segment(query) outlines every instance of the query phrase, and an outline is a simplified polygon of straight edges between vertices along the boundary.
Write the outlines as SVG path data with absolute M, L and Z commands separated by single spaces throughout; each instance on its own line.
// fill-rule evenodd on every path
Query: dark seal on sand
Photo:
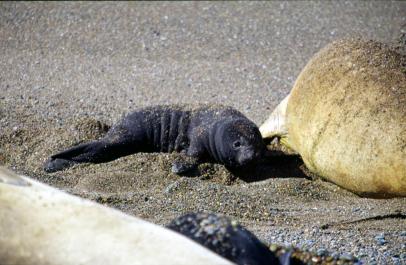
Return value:
M 206 247 L 225 258 L 239 265 L 258 265 L 281 264 L 291 264 L 287 256 L 280 260 L 276 255 L 253 234 L 240 225 L 225 217 L 209 213 L 190 213 L 177 218 L 167 225 L 168 228 L 184 235 L 202 245 Z
M 230 107 L 220 106 L 204 105 L 199 107 L 185 106 L 155 106 L 140 109 L 130 114 L 110 129 L 102 139 L 78 145 L 51 156 L 44 166 L 44 170 L 48 172 L 55 172 L 71 166 L 77 163 L 101 163 L 111 161 L 120 157 L 140 152 L 178 152 L 182 154 L 180 159 L 173 163 L 172 169 L 174 173 L 181 174 L 196 168 L 199 163 L 206 162 L 214 162 L 223 164 L 230 169 L 236 169 L 251 164 L 259 159 L 267 151 L 257 126 L 240 112 Z

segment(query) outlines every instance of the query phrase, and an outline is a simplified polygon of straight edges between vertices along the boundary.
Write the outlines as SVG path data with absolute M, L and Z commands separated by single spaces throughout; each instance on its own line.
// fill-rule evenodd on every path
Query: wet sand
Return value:
M 187 212 L 206 211 L 221 213 L 238 220 L 265 242 L 296 246 L 321 253 L 325 250 L 331 254 L 344 257 L 352 255 L 366 262 L 402 264 L 406 258 L 406 198 L 399 198 L 382 200 L 361 198 L 332 184 L 307 175 L 299 157 L 276 157 L 268 168 L 245 173 L 242 178 L 233 177 L 223 166 L 206 164 L 200 167 L 200 175 L 193 177 L 180 177 L 170 173 L 171 163 L 177 154 L 135 154 L 109 163 L 96 165 L 79 165 L 62 172 L 46 175 L 41 166 L 51 154 L 77 143 L 101 137 L 110 125 L 135 108 L 161 103 L 220 103 L 237 108 L 258 124 L 264 121 L 273 109 L 289 92 L 297 75 L 314 53 L 334 39 L 355 34 L 388 42 L 396 41 L 406 24 L 406 2 L 341 2 L 333 3 L 289 2 L 245 3 L 68 3 L 0 3 L 0 163 L 71 193 L 103 203 L 158 224 L 165 224 L 175 217 Z

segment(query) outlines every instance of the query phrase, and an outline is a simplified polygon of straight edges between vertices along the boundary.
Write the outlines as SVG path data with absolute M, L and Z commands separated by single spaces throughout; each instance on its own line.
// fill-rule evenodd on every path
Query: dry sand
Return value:
M 158 103 L 221 103 L 235 107 L 259 124 L 264 121 L 280 100 L 287 95 L 297 75 L 312 55 L 322 47 L 334 39 L 354 34 L 387 42 L 395 41 L 406 25 L 406 2 L 330 2 L 188 3 L 0 3 L 0 163 L 67 191 L 111 206 L 158 224 L 166 224 L 174 217 L 190 211 L 206 211 L 222 213 L 238 220 L 267 243 L 289 244 L 321 253 L 325 251 L 344 258 L 352 255 L 367 263 L 406 264 L 406 198 L 380 200 L 361 198 L 327 182 L 306 177 L 298 157 L 276 157 L 267 170 L 244 173 L 244 178 L 234 178 L 220 165 L 203 165 L 199 176 L 186 178 L 174 175 L 169 171 L 174 154 L 137 154 L 99 165 L 81 165 L 53 174 L 42 172 L 42 165 L 49 155 L 73 144 L 102 136 L 110 125 L 132 109 Z

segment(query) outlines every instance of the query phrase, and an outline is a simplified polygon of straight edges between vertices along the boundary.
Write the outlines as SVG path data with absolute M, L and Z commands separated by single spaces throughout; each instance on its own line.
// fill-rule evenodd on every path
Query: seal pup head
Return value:
M 215 152 L 214 157 L 225 165 L 230 168 L 237 168 L 251 164 L 261 158 L 266 150 L 266 146 L 264 143 L 258 128 L 255 124 L 247 119 L 239 118 L 241 119 L 230 119 L 221 122 L 217 129 L 214 137 L 215 145 Z

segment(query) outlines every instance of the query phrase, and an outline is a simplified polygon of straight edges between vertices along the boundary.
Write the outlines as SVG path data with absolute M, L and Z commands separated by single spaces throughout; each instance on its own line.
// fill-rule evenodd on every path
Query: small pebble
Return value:
M 382 232 L 380 235 L 379 233 L 376 237 L 375 235 L 375 239 L 378 239 L 376 240 L 380 239 L 384 239 L 384 235 Z
M 402 264 L 400 263 L 400 259 L 395 257 L 392 257 L 393 264 L 397 265 L 400 264 L 398 265 Z
M 334 251 L 331 255 L 333 258 L 334 259 L 336 260 L 339 259 L 340 256 L 339 253 L 335 252 Z
M 376 240 L 378 245 L 383 245 L 387 243 L 387 241 L 386 241 L 383 233 L 381 234 L 380 234 L 376 236 L 375 235 L 375 240 Z
M 167 194 L 170 194 L 177 190 L 179 187 L 180 186 L 178 181 L 175 182 L 170 184 L 166 187 L 164 192 Z
M 306 240 L 305 243 L 305 245 L 309 246 L 309 247 L 313 245 L 315 242 L 314 240 Z
M 322 248 L 317 250 L 317 255 L 320 256 L 325 256 L 327 252 L 326 249 Z
M 382 245 L 381 246 L 386 244 L 388 242 L 384 239 L 377 239 L 377 241 L 378 245 Z
M 348 253 L 345 253 L 341 255 L 340 258 L 340 259 L 345 260 L 353 260 L 353 258 L 352 254 Z
M 319 257 L 312 257 L 312 262 L 317 263 L 321 261 L 321 258 Z

